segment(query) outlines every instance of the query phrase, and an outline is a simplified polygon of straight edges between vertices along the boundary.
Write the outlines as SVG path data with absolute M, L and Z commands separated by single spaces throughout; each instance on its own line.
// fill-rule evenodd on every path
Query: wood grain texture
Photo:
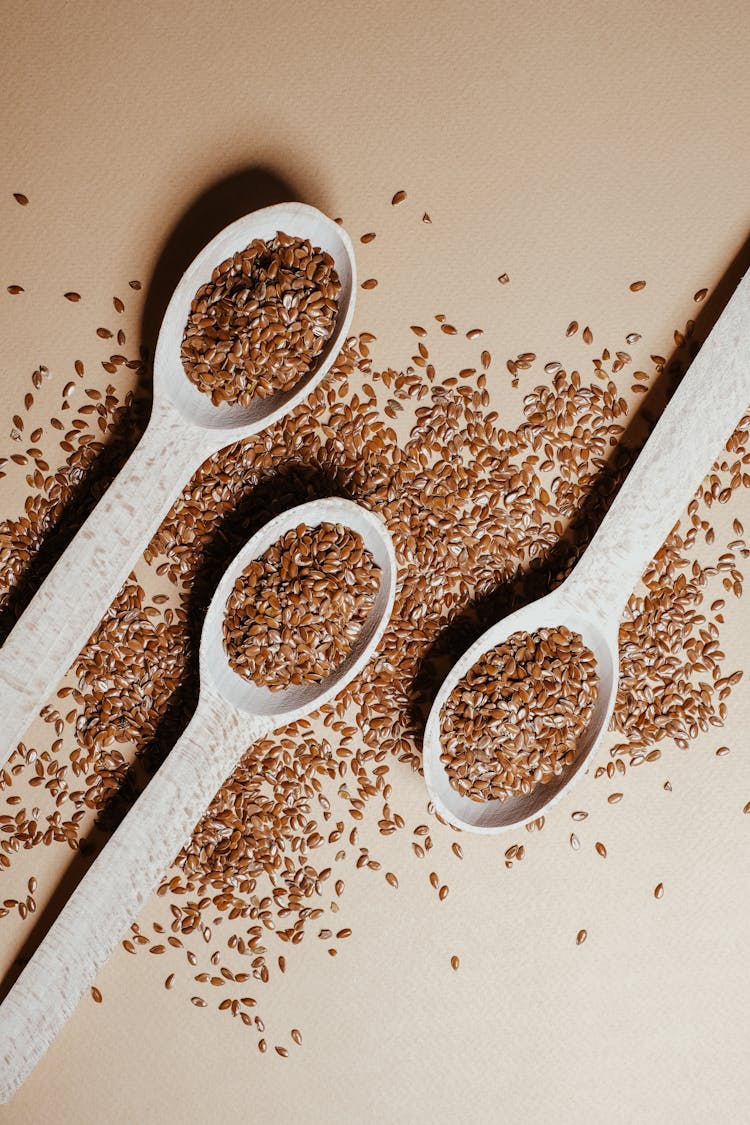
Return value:
M 41 586 L 0 650 L 0 709 L 3 743 L 0 749 L 0 761 L 6 759 L 100 621 L 172 503 L 182 484 L 206 456 L 206 444 L 186 439 L 185 424 L 175 409 L 165 406 L 156 413 L 131 457 Z
M 239 713 L 210 688 L 202 689 L 198 708 L 183 736 L 79 884 L 4 1001 L 0 1013 L 0 1101 L 7 1101 L 48 1049 L 174 857 L 185 842 L 221 784 L 233 770 L 248 745 L 272 727 L 269 721 Z
M 645 568 L 673 528 L 750 403 L 750 274 L 740 283 L 673 396 L 567 584 L 569 598 L 578 598 L 589 614 L 596 614 L 604 621 L 618 621 L 624 607 Z

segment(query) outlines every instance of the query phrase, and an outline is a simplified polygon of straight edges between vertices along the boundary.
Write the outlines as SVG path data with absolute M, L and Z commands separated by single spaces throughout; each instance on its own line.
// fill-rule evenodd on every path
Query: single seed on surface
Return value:
M 460 958 L 455 954 L 451 956 L 451 967 L 454 971 L 458 971 L 460 964 Z
M 663 897 L 664 889 L 663 883 L 659 882 L 654 889 L 654 896 L 656 899 L 660 899 Z
M 505 285 L 509 283 L 510 279 L 509 275 L 506 273 L 502 273 L 504 274 L 499 275 L 497 279 L 500 284 Z
M 100 990 L 95 986 L 91 986 L 91 995 L 95 1003 L 102 1003 L 103 998 Z
M 605 845 L 600 842 L 595 843 L 595 848 L 597 852 L 602 858 L 606 858 L 607 854 L 607 850 Z
M 576 940 L 576 944 L 580 945 L 586 941 L 588 935 L 586 929 L 582 929 L 577 933 Z
M 405 190 L 399 190 L 393 195 L 391 202 L 394 206 L 399 204 L 405 201 L 407 197 L 407 194 Z
M 22 206 L 26 206 L 29 202 L 28 198 L 25 194 L 18 192 L 14 192 L 13 194 L 15 201 Z
M 74 303 L 81 301 L 81 295 L 77 292 L 73 291 L 69 291 L 64 294 L 64 296 L 67 300 Z

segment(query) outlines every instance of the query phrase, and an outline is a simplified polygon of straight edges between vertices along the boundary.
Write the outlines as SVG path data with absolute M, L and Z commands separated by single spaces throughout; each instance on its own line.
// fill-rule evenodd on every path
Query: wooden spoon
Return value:
M 1 764 L 5 761 L 99 623 L 187 479 L 209 456 L 227 445 L 263 430 L 292 410 L 321 382 L 342 347 L 353 316 L 356 270 L 351 243 L 345 230 L 314 208 L 300 203 L 285 203 L 251 213 L 225 228 L 199 253 L 177 285 L 162 322 L 154 356 L 152 413 L 148 428 L 126 464 L 38 590 L 0 650 L 0 715 L 2 722 Z M 330 253 L 341 283 L 335 331 L 309 371 L 292 389 L 257 401 L 246 407 L 223 405 L 217 408 L 187 377 L 180 358 L 181 344 L 192 300 L 217 265 L 256 239 L 271 240 L 280 229 Z
M 186 840 L 224 780 L 232 773 L 250 745 L 264 735 L 315 710 L 349 683 L 369 661 L 389 620 L 396 590 L 397 566 L 390 535 L 379 517 L 350 501 L 328 497 L 298 506 L 269 521 L 243 548 L 226 571 L 210 603 L 202 633 L 200 649 L 200 691 L 197 709 L 182 737 L 78 885 L 0 1007 L 0 1101 L 7 1101 L 42 1057 Z M 292 686 L 276 693 L 254 685 L 231 669 L 223 643 L 222 626 L 227 600 L 239 574 L 286 532 L 303 523 L 313 528 L 323 521 L 342 524 L 358 532 L 380 568 L 379 587 L 371 610 L 348 657 L 321 683 Z

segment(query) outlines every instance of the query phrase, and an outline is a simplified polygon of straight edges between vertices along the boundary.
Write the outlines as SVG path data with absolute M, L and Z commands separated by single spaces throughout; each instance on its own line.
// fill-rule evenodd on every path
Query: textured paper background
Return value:
M 377 332 L 376 362 L 401 366 L 412 349 L 408 328 L 444 311 L 459 325 L 485 325 L 483 342 L 500 359 L 526 348 L 566 361 L 563 327 L 576 315 L 613 340 L 635 325 L 653 352 L 669 355 L 673 330 L 693 314 L 693 291 L 718 282 L 747 236 L 749 29 L 744 5 L 578 3 L 456 6 L 438 3 L 288 6 L 72 3 L 56 10 L 37 2 L 4 7 L 3 115 L 0 412 L 6 436 L 30 371 L 41 362 L 61 381 L 105 317 L 130 276 L 148 282 L 171 232 L 208 188 L 236 173 L 235 194 L 255 185 L 249 208 L 286 192 L 342 217 L 351 234 L 378 230 L 377 242 L 357 249 L 361 275 L 379 277 L 378 290 L 360 295 L 355 327 Z M 163 990 L 160 958 L 115 956 L 98 979 L 105 1003 L 85 1002 L 45 1060 L 0 1118 L 10 1123 L 231 1122 L 492 1122 L 510 1115 L 532 1122 L 745 1121 L 746 951 L 750 930 L 748 856 L 747 684 L 733 694 L 727 727 L 628 775 L 623 802 L 608 807 L 605 787 L 588 776 L 552 817 L 522 864 L 505 872 L 501 857 L 511 838 L 464 840 L 465 861 L 450 870 L 451 896 L 439 906 L 405 839 L 381 846 L 402 882 L 395 894 L 381 879 L 349 878 L 341 918 L 355 933 L 334 961 L 312 940 L 297 949 L 267 1005 L 278 1028 L 302 1027 L 305 1043 L 287 1059 L 260 1055 L 235 1026 Z M 724 639 L 729 669 L 748 663 L 746 606 L 738 601 Z M 405 769 L 393 778 L 402 813 L 413 823 L 424 813 L 425 797 L 419 778 Z M 3 516 L 19 512 L 23 488 L 10 476 L 0 496 Z M 590 809 L 578 854 L 567 843 L 575 806 Z M 22 944 L 30 923 L 2 933 L 6 965 Z M 67 859 L 50 851 L 43 857 L 48 894 Z M 509 380 L 498 363 L 493 392 L 504 403 Z M 729 514 L 750 521 L 750 498 L 739 496 Z M 399 187 L 409 191 L 408 207 L 391 209 L 390 198 Z M 636 305 L 626 286 L 635 278 L 649 279 Z M 70 288 L 86 294 L 79 306 L 59 299 Z M 4 292 L 16 280 L 27 288 L 22 300 Z M 607 842 L 606 862 L 592 850 L 597 838 Z M 29 208 L 18 208 L 13 191 L 29 195 Z M 584 947 L 574 945 L 581 926 L 590 932 Z M 667 890 L 659 903 L 651 892 L 660 880 Z

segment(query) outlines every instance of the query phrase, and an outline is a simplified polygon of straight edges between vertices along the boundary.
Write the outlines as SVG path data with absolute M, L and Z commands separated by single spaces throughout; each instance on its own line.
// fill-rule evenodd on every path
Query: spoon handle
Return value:
M 0 650 L 0 717 L 2 721 L 1 766 L 11 753 L 102 618 L 189 475 L 206 454 L 197 448 L 176 411 L 163 409 L 153 419 L 133 454 L 37 591 Z
M 616 625 L 626 602 L 649 561 L 653 558 L 683 512 L 750 403 L 750 273 L 740 283 L 665 410 L 591 542 L 568 580 L 572 597 L 603 620 Z
M 74 1011 L 82 997 L 199 821 L 223 781 L 232 772 L 247 746 L 268 730 L 272 723 L 245 717 L 208 691 L 202 690 L 199 706 L 184 734 L 74 891 L 0 1007 L 0 1101 L 6 1102 L 31 1072 Z

